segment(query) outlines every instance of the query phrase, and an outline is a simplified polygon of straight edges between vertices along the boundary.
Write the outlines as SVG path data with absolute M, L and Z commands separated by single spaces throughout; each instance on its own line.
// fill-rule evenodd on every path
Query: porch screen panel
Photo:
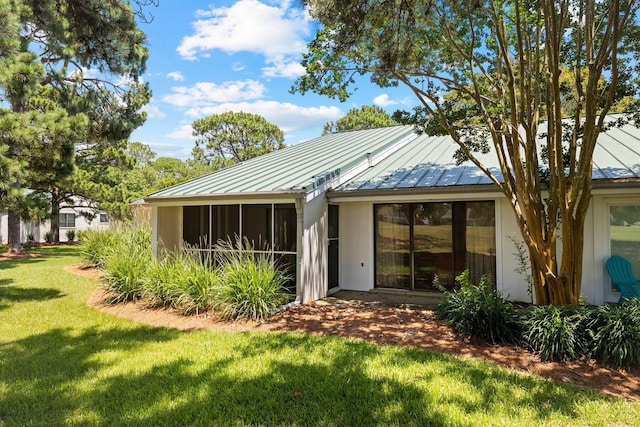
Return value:
M 247 204 L 242 206 L 242 229 L 243 237 L 247 238 L 253 245 L 256 250 L 262 250 L 271 246 L 272 240 L 271 235 L 272 223 L 271 219 L 272 211 L 272 204 L 267 204 L 251 205 Z
M 188 244 L 203 248 L 208 247 L 210 231 L 209 228 L 209 206 L 183 206 L 183 241 Z
M 295 204 L 276 204 L 273 206 L 274 226 L 273 250 L 276 265 L 286 274 L 288 279 L 286 284 L 287 292 L 293 295 L 296 293 L 296 273 L 297 257 L 296 253 L 297 241 L 297 216 Z
M 454 286 L 454 261 L 453 220 L 452 203 L 422 203 L 416 205 L 414 216 L 414 239 L 413 243 L 414 251 L 414 268 L 415 274 L 414 289 L 434 290 L 433 281 L 437 274 L 441 284 L 449 288 Z
M 490 201 L 483 201 L 481 202 L 466 202 L 465 229 L 466 229 L 465 268 L 469 270 L 471 279 L 474 283 L 478 283 L 482 275 L 486 274 L 490 275 L 494 284 L 496 276 L 496 252 L 495 229 L 495 211 L 494 202 Z
M 216 205 L 212 207 L 212 241 L 214 245 L 221 241 L 226 241 L 230 240 L 235 243 L 235 238 L 240 235 L 239 218 L 239 205 Z
M 274 251 L 286 251 L 295 252 L 296 250 L 297 236 L 297 216 L 295 206 L 294 204 L 276 204 L 274 207 Z
M 410 227 L 412 206 L 408 204 L 387 204 L 375 206 L 376 230 L 375 242 L 376 248 L 376 285 L 380 287 L 399 288 L 410 288 Z
M 626 259 L 631 263 L 633 273 L 636 278 L 640 278 L 640 205 L 619 205 L 617 206 L 610 206 L 610 251 L 611 255 L 617 255 Z

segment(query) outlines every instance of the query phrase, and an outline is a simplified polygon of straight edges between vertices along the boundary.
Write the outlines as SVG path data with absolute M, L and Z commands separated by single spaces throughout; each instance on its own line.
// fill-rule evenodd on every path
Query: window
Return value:
M 271 237 L 272 225 L 272 205 L 242 205 L 242 235 L 253 245 L 255 249 L 260 250 L 271 246 L 272 241 Z
M 199 249 L 204 257 L 209 257 L 216 249 L 216 244 L 221 241 L 231 240 L 235 243 L 236 237 L 241 236 L 249 241 L 254 247 L 255 252 L 261 253 L 270 258 L 274 264 L 280 266 L 290 278 L 287 287 L 291 293 L 295 293 L 295 288 L 297 257 L 297 214 L 294 204 L 248 204 L 244 205 L 217 205 L 183 206 L 183 241 Z
M 476 202 L 419 203 L 403 204 L 383 204 L 375 206 L 375 249 L 376 286 L 383 287 L 418 290 L 434 290 L 433 281 L 437 277 L 441 284 L 448 288 L 455 287 L 455 277 L 468 268 L 472 280 L 477 281 L 484 274 L 489 274 L 495 278 L 495 222 L 494 203 L 490 201 Z
M 99 216 L 99 222 L 102 223 L 108 223 L 109 221 L 108 215 L 105 213 L 100 213 Z
M 60 213 L 59 216 L 59 227 L 70 228 L 76 227 L 75 226 L 75 213 Z
M 610 254 L 620 256 L 626 259 L 631 263 L 633 271 L 635 277 L 640 277 L 640 205 L 614 205 L 609 208 L 610 224 L 609 230 L 610 240 Z
M 209 206 L 185 206 L 183 209 L 183 239 L 185 243 L 202 248 L 207 248 L 209 245 L 209 210 L 210 212 Z

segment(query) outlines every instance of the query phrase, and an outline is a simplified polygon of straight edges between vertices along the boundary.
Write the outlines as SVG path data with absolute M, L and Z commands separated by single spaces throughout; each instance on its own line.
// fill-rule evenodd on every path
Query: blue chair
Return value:
M 609 275 L 610 275 L 612 285 L 621 295 L 618 304 L 622 304 L 626 300 L 632 298 L 640 298 L 640 282 L 633 275 L 631 264 L 627 260 L 622 257 L 614 255 L 607 260 L 605 265 Z

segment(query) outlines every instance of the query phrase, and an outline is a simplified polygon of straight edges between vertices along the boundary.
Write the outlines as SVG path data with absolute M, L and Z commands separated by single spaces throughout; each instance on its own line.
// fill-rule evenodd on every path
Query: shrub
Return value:
M 469 277 L 469 272 L 465 271 L 455 279 L 460 284 L 460 289 L 450 293 L 446 292 L 444 300 L 440 302 L 436 308 L 438 318 L 447 320 L 448 324 L 464 334 L 478 338 L 487 339 L 493 342 L 506 342 L 515 343 L 519 341 L 520 333 L 520 327 L 514 306 L 508 301 L 495 289 L 489 276 L 483 276 L 478 285 L 471 284 Z
M 152 304 L 176 307 L 182 307 L 185 313 L 197 313 L 208 310 L 214 306 L 214 289 L 218 282 L 217 273 L 211 266 L 201 260 L 197 252 L 187 250 L 183 253 L 155 261 L 151 264 L 143 280 L 143 294 Z
M 532 306 L 525 310 L 522 315 L 523 339 L 533 350 L 539 353 L 544 360 L 575 360 L 589 353 L 588 336 L 586 325 L 588 318 L 587 313 L 584 308 L 567 307 L 547 306 Z
M 93 230 L 88 230 L 84 231 L 79 235 L 79 239 L 81 242 L 82 251 L 81 252 L 83 259 L 99 268 L 104 268 L 106 263 L 107 255 L 118 240 L 118 234 L 115 229 L 106 229 L 101 231 Z
M 588 328 L 591 340 L 591 349 L 594 356 L 606 362 L 625 367 L 640 365 L 640 299 L 631 299 L 618 306 L 604 305 L 595 308 L 592 313 Z
M 66 235 L 67 239 L 69 242 L 73 242 L 75 239 L 76 235 L 76 231 L 72 229 L 71 230 L 67 230 Z
M 45 241 L 48 243 L 52 243 L 53 241 L 53 233 L 49 231 L 45 233 Z
M 221 243 L 216 254 L 216 262 L 220 271 L 219 286 L 215 286 L 215 300 L 216 308 L 225 319 L 247 319 L 262 320 L 270 315 L 290 298 L 285 289 L 288 278 L 282 271 L 272 265 L 271 260 L 262 254 L 256 253 L 249 242 L 238 239 L 235 243 L 229 241 Z
M 102 262 L 104 263 L 105 276 L 106 282 L 103 288 L 113 296 L 109 299 L 109 303 L 115 303 L 134 300 L 142 296 L 143 286 L 142 281 L 152 257 L 150 232 L 143 228 L 122 228 L 113 238 L 112 244 L 104 250 Z
M 142 280 L 142 296 L 153 306 L 163 306 L 176 307 L 178 304 L 178 298 L 180 294 L 179 285 L 179 279 L 173 259 L 166 257 L 159 260 L 154 260 L 150 263 Z

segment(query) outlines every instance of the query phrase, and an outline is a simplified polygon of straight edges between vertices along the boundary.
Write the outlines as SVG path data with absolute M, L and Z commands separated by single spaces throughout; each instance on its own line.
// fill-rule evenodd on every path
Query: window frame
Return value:
M 619 198 L 610 198 L 606 200 L 605 206 L 604 217 L 606 233 L 606 239 L 607 243 L 606 250 L 606 256 L 605 261 L 614 255 L 612 249 L 611 218 L 611 207 L 636 206 L 640 206 L 640 202 L 636 199 L 632 199 L 621 197 Z M 604 290 L 604 301 L 612 302 L 617 301 L 619 297 L 619 293 L 612 287 L 610 278 L 603 263 L 604 275 L 604 282 L 603 286 Z M 636 278 L 640 278 L 640 274 L 634 269 L 634 274 Z
M 58 223 L 60 228 L 75 228 L 76 226 L 76 213 L 59 213 Z M 72 225 L 69 225 L 70 221 L 68 219 L 70 215 L 72 219 Z
M 408 206 L 411 213 L 409 218 L 409 243 L 408 265 L 409 269 L 409 286 L 395 287 L 398 289 L 416 291 L 435 291 L 431 289 L 420 288 L 416 286 L 417 271 L 415 264 L 416 249 L 415 234 L 416 219 L 415 213 L 419 205 L 436 204 L 449 204 L 452 216 L 451 231 L 452 248 L 450 253 L 454 280 L 456 273 L 456 252 L 455 241 L 461 237 L 456 235 L 457 228 L 454 222 L 454 212 L 464 206 L 467 213 L 471 203 L 491 203 L 492 207 L 493 245 L 493 266 L 491 270 L 494 286 L 498 287 L 501 264 L 497 255 L 501 243 L 498 235 L 500 230 L 500 213 L 498 201 L 491 198 L 473 199 L 467 200 L 452 200 L 448 199 L 426 200 L 413 199 L 409 201 L 381 201 L 372 205 L 373 223 L 373 252 L 374 257 L 373 280 L 374 288 L 395 288 L 391 286 L 381 286 L 379 282 L 379 245 L 378 236 L 379 230 L 378 211 L 379 207 L 395 205 L 402 206 Z M 468 253 L 468 247 L 465 247 L 463 262 Z M 468 219 L 465 212 L 465 221 Z M 488 273 L 483 271 L 482 275 Z

